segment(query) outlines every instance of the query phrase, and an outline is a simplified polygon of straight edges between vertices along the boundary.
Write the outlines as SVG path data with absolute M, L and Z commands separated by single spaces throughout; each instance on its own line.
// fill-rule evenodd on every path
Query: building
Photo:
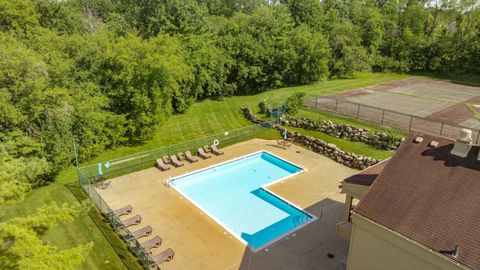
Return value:
M 440 269 L 480 269 L 480 147 L 471 144 L 471 132 L 464 130 L 456 141 L 423 133 L 413 132 L 405 140 L 392 158 L 386 162 L 379 164 L 343 181 L 342 190 L 347 196 L 344 218 L 337 226 L 337 234 L 350 240 L 350 245 L 347 269 L 352 270 L 409 269 L 435 270 Z M 360 199 L 359 203 L 351 211 L 354 198 Z

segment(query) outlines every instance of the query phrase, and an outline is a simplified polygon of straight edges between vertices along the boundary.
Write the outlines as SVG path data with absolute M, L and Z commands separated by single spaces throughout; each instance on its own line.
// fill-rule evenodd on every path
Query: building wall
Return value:
M 358 214 L 353 213 L 351 218 L 353 223 L 348 261 L 347 266 L 347 270 L 428 270 L 462 270 L 469 269 L 459 264 L 446 256 L 430 250 L 424 246 L 408 239 L 403 236 L 365 218 Z

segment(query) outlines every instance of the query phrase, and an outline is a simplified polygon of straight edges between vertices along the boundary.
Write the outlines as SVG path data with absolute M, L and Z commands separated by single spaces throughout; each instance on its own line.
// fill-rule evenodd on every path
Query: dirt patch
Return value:
M 333 94 L 326 96 L 328 97 L 338 99 L 343 99 L 351 97 L 356 97 L 371 94 L 375 92 L 381 91 L 385 91 L 405 86 L 412 85 L 425 82 L 430 80 L 422 78 L 411 78 L 403 79 L 387 83 L 370 86 L 343 92 Z
M 414 77 L 410 78 L 395 81 L 383 84 L 376 85 L 372 87 L 374 90 L 379 91 L 384 91 L 394 89 L 399 87 L 403 87 L 431 81 L 430 79 Z
M 432 121 L 443 122 L 452 125 L 458 125 L 463 122 L 475 116 L 474 115 L 471 109 L 472 108 L 478 112 L 476 113 L 480 113 L 480 109 L 473 106 L 469 106 L 466 104 L 480 104 L 480 97 L 467 100 L 465 103 L 459 103 L 448 107 L 440 111 L 434 113 L 424 118 Z

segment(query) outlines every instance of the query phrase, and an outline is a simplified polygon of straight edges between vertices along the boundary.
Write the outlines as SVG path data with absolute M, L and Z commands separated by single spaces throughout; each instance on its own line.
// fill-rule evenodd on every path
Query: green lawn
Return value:
M 242 106 L 249 106 L 258 114 L 257 104 L 260 100 L 266 99 L 272 104 L 282 102 L 293 93 L 301 91 L 311 95 L 323 95 L 404 78 L 408 75 L 386 74 L 365 74 L 358 78 L 323 82 L 310 85 L 278 89 L 251 96 L 241 96 L 226 98 L 219 100 L 207 100 L 195 103 L 186 114 L 173 115 L 161 126 L 157 130 L 153 139 L 141 145 L 120 147 L 106 151 L 93 159 L 81 162 L 85 164 L 94 163 L 153 149 L 159 147 L 186 141 L 216 133 L 243 127 L 251 124 L 244 118 L 239 109 Z M 71 224 L 66 224 L 49 231 L 44 239 L 56 245 L 61 249 L 88 242 L 94 242 L 94 249 L 87 257 L 86 261 L 78 269 L 141 269 L 127 250 L 119 238 L 102 221 L 102 217 L 93 209 L 88 215 L 84 215 Z M 39 206 L 53 202 L 60 204 L 65 203 L 69 204 L 85 198 L 78 188 L 75 170 L 72 166 L 60 173 L 55 183 L 29 192 L 23 202 L 3 210 L 9 216 L 18 216 L 31 213 Z M 362 151 L 368 156 L 369 147 L 364 144 L 353 144 L 343 149 L 351 152 Z M 377 150 L 372 149 L 369 156 L 375 157 Z M 347 121 L 342 118 L 334 117 L 333 121 Z M 301 114 L 311 114 L 312 112 L 302 111 Z M 330 137 L 332 143 L 339 139 Z M 326 117 L 319 114 L 315 113 L 316 117 Z M 271 133 L 269 136 L 276 137 L 275 133 Z

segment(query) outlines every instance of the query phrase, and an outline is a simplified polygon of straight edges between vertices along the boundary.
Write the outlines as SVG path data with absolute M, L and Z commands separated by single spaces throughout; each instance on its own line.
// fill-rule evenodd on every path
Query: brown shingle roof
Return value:
M 387 159 L 358 173 L 347 178 L 343 180 L 343 182 L 360 185 L 369 186 L 370 186 L 382 171 L 388 162 L 389 160 Z
M 473 147 L 466 159 L 449 154 L 454 144 L 450 140 L 420 133 L 412 133 L 403 143 L 355 209 L 356 212 L 436 251 L 452 251 L 459 245 L 459 253 L 455 260 L 474 269 L 480 269 L 480 163 L 477 159 L 480 147 Z M 424 137 L 423 142 L 417 144 L 412 141 L 418 136 Z M 439 145 L 434 148 L 427 146 L 433 140 L 438 141 Z

